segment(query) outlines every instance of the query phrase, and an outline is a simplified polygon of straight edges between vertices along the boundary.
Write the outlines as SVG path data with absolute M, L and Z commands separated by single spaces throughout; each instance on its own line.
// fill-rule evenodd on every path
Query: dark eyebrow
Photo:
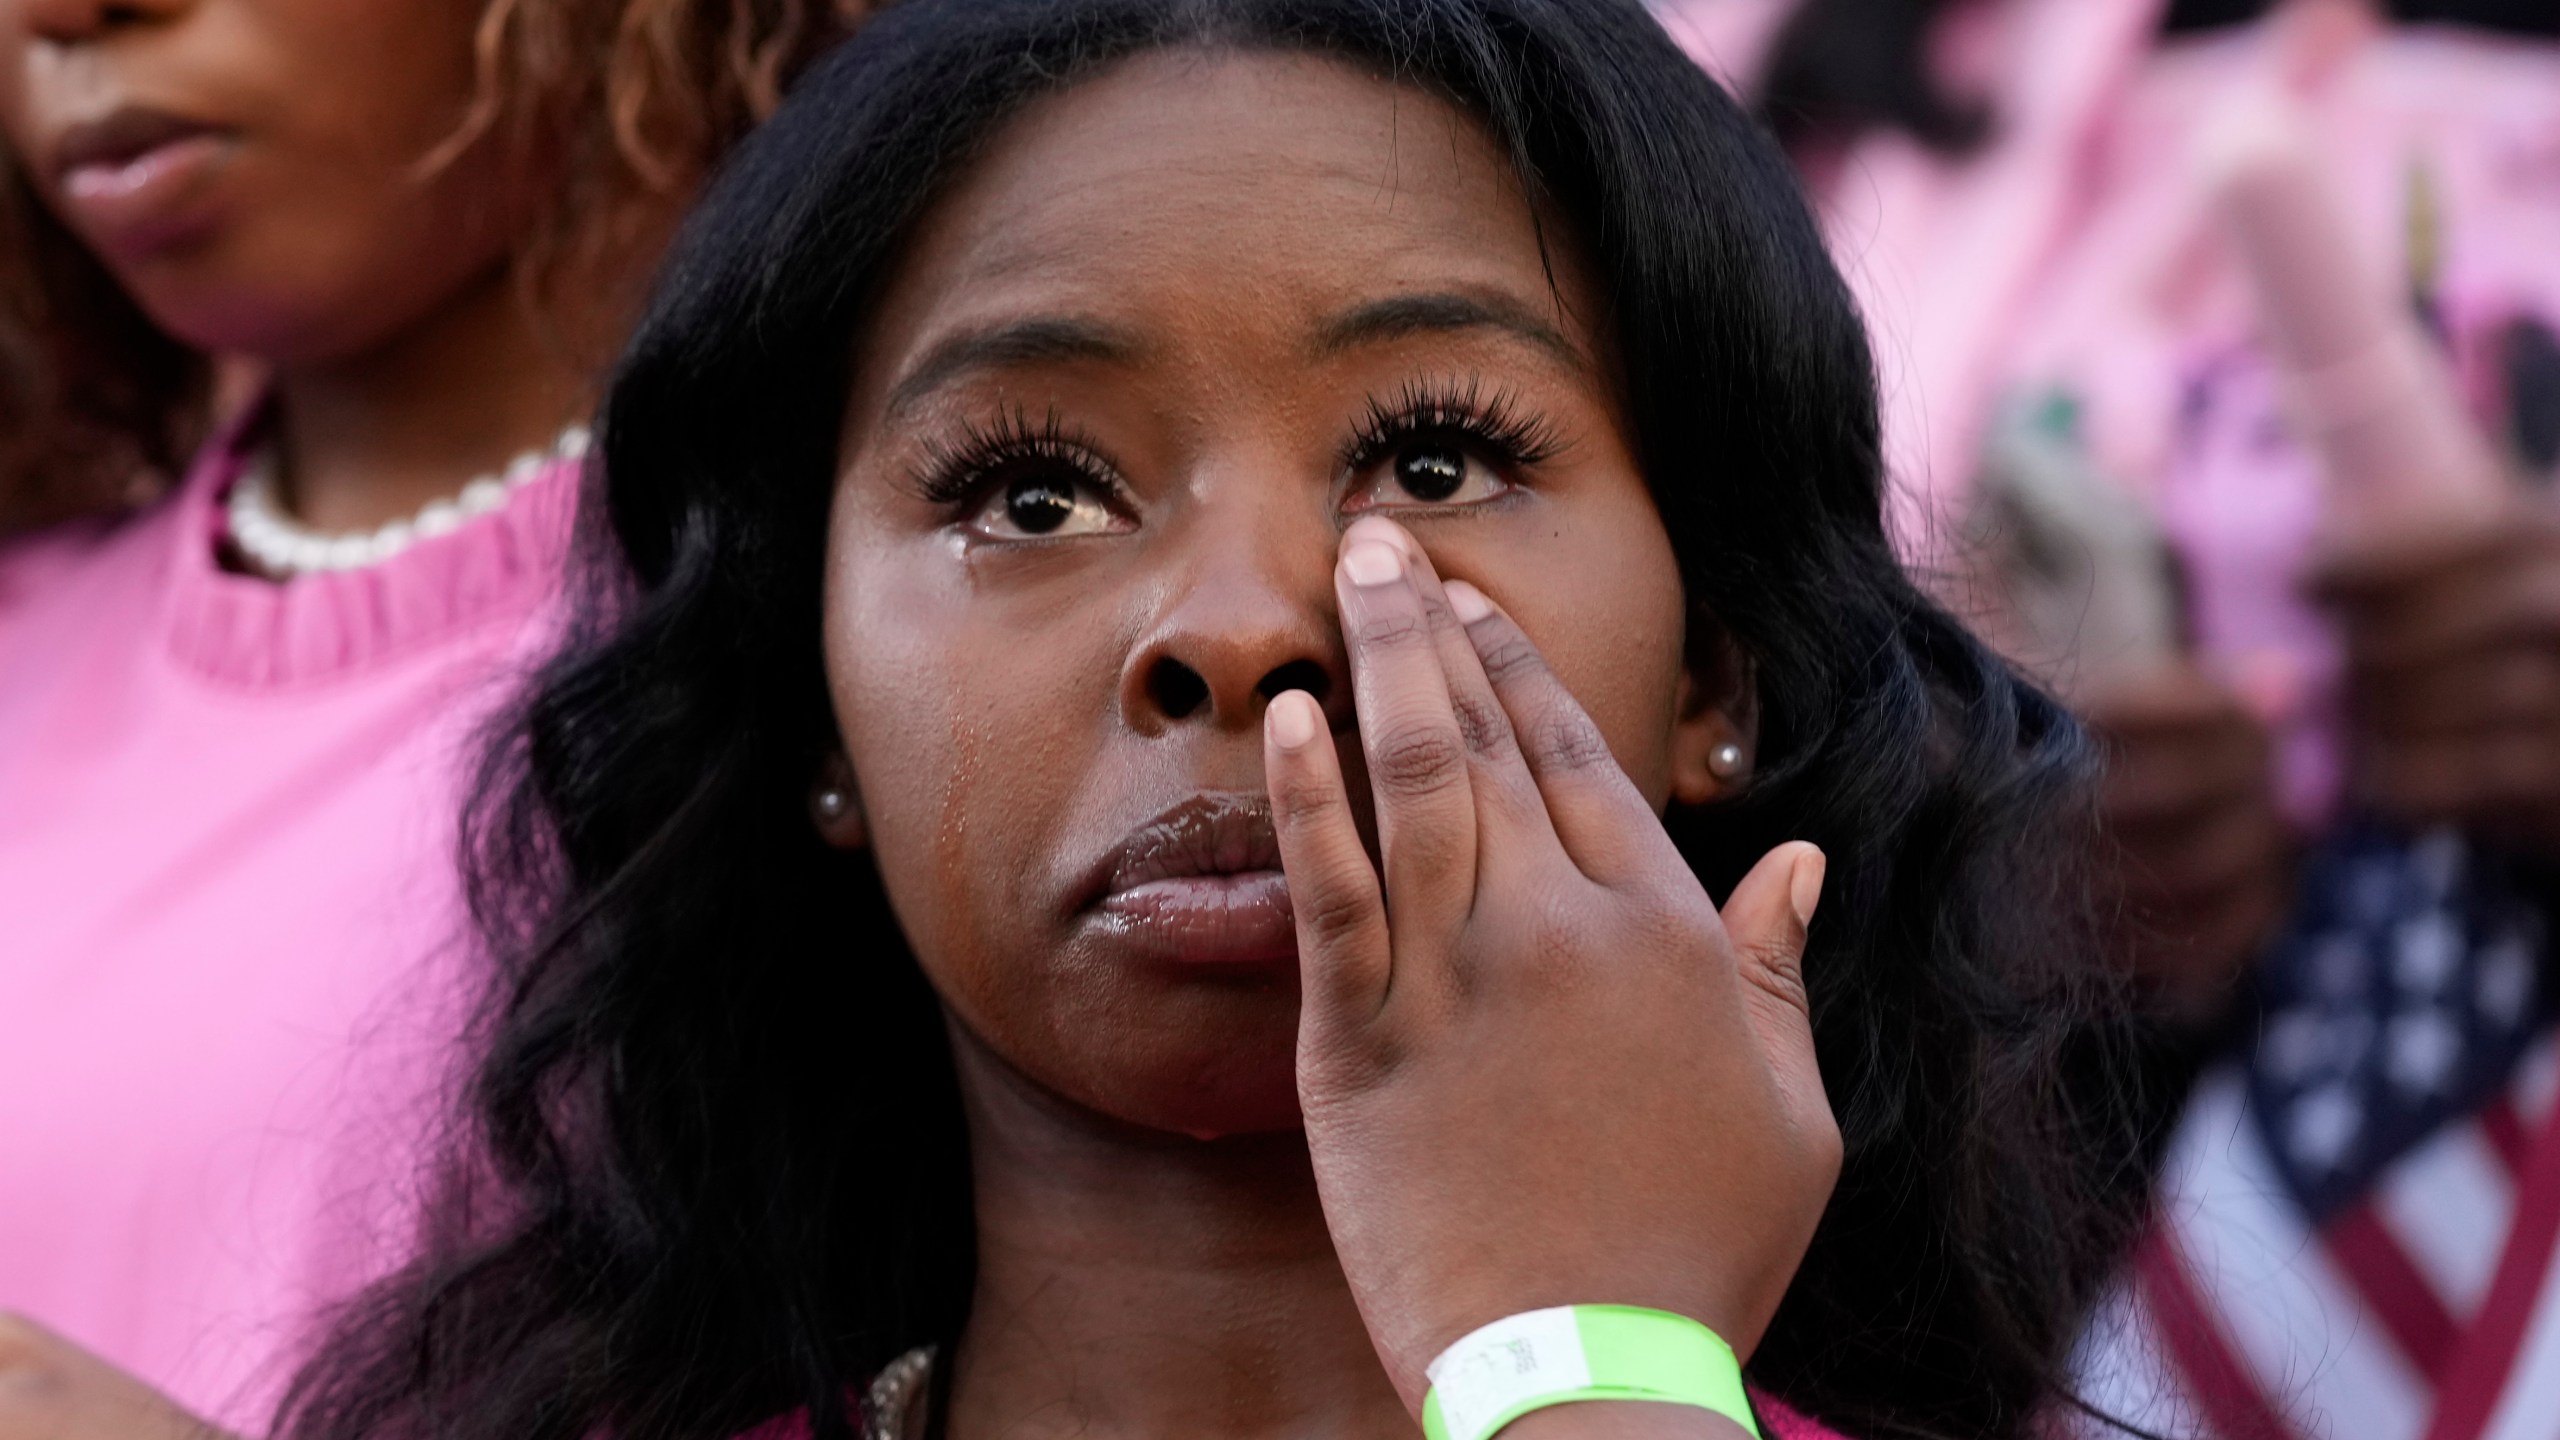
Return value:
M 954 378 L 975 370 L 1073 362 L 1134 363 L 1143 347 L 1125 333 L 1095 321 L 1074 317 L 1060 316 L 1023 319 L 954 334 L 933 345 L 894 386 L 884 412 L 893 419 Z
M 1402 295 L 1362 304 L 1325 322 L 1317 331 L 1314 347 L 1319 355 L 1333 355 L 1355 347 L 1414 336 L 1486 329 L 1504 332 L 1545 350 L 1576 374 L 1589 374 L 1593 361 L 1565 335 L 1534 310 L 1506 296 L 1446 292 Z

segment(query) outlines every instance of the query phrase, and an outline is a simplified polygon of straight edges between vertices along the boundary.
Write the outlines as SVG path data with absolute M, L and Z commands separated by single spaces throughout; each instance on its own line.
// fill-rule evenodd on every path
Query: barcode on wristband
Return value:
M 1448 1348 L 1426 1373 L 1438 1395 L 1442 1419 L 1452 1440 L 1479 1440 L 1490 1426 L 1516 1404 L 1538 1396 L 1586 1388 L 1593 1382 L 1574 1310 L 1568 1306 L 1520 1313 L 1470 1333 Z

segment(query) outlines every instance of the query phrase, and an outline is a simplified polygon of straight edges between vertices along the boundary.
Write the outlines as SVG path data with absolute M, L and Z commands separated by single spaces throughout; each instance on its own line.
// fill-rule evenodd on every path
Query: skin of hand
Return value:
M 1793 1170 L 1775 1192 L 1750 1168 L 1779 1142 L 1789 1115 L 1761 1056 L 1739 959 L 1687 873 L 1646 871 L 1653 900 L 1611 895 L 1550 853 L 1555 922 L 1605 924 L 1572 944 L 1655 945 L 1534 1050 L 1541 1067 L 1610 1086 L 1586 1104 L 1610 1138 L 1661 1137 L 1621 1157 L 1623 1194 L 1540 1190 L 1519 1271 L 1478 1254 L 1448 1310 L 1423 1313 L 1367 1246 L 1426 1219 L 1354 1176 L 1355 1216 L 1315 1174 L 1301 1092 L 1302 969 L 1291 907 L 1227 902 L 1281 888 L 1263 721 L 1275 696 L 1315 693 L 1362 833 L 1372 824 L 1358 691 L 1336 573 L 1354 519 L 1390 513 L 1441 575 L 1474 583 L 1530 641 L 1599 736 L 1630 825 L 1662 847 L 1661 810 L 1726 794 L 1709 756 L 1752 737 L 1739 683 L 1702 663 L 1674 552 L 1621 416 L 1599 296 L 1566 224 L 1541 219 L 1497 142 L 1443 100 L 1313 56 L 1205 52 L 1145 56 L 1042 100 L 995 133 L 920 219 L 859 336 L 828 538 L 822 661 L 841 747 L 813 777 L 854 797 L 818 830 L 874 867 L 914 960 L 942 1003 L 969 1130 L 978 1287 L 951 1361 L 951 1432 L 1044 1440 L 1200 1435 L 1411 1440 L 1417 1350 L 1535 1303 L 1627 1301 L 1693 1312 L 1747 1349 L 1822 1200 Z M 1373 1073 L 1375 1103 L 1328 1099 L 1380 1143 L 1475 1066 L 1514 1061 L 1536 1038 L 1514 996 L 1499 1010 L 1452 1015 L 1438 1037 L 1496 1048 Z M 1521 1422 L 1522 1437 L 1571 1436 L 1624 1411 L 1627 1434 L 1716 1435 L 1718 1420 L 1680 1407 L 1575 1405 Z M 1636 1213 L 1698 1170 L 1697 1144 L 1752 1182 L 1747 1205 L 1714 1215 Z M 1172 815 L 1183 875 L 1123 885 L 1114 867 Z M 1745 937 L 1793 927 L 1788 886 L 1760 881 L 1729 914 Z M 1445 1263 L 1523 1171 L 1450 1212 L 1428 1259 Z M 1726 1050 L 1628 1065 L 1619 1050 L 1695 1043 Z M 1595 1042 L 1591 1029 L 1625 1014 L 1640 1028 Z M 1599 1227 L 1541 1254 L 1542 1231 Z
M 1586 1300 L 1643 1305 L 1699 1318 L 1746 1356 L 1777 1307 L 1838 1176 L 1841 1143 L 1816 1064 L 1799 960 L 1823 879 L 1821 852 L 1799 842 L 1774 850 L 1739 884 L 1721 916 L 1591 722 L 1517 625 L 1468 583 L 1441 584 L 1420 548 L 1389 520 L 1364 518 L 1349 531 L 1337 576 L 1381 861 L 1372 867 L 1320 705 L 1299 691 L 1275 699 L 1265 721 L 1274 811 L 1296 911 L 1305 998 L 1297 1070 L 1310 1147 L 1336 1245 L 1388 1374 L 1418 1410 L 1430 1360 L 1467 1330 L 1513 1312 Z
M 2445 824 L 2551 856 L 2560 855 L 2560 509 L 2549 495 L 2519 494 L 2496 522 L 2456 532 L 2373 539 L 2322 558 L 2311 579 L 2312 591 L 2339 619 L 2344 634 L 2351 793 L 2384 813 L 2411 824 Z
M 587 295 L 613 287 L 580 285 L 538 316 L 524 303 L 510 262 L 549 182 L 542 157 L 479 142 L 445 155 L 471 104 L 478 6 L 437 0 L 0 0 L 0 137 L 43 204 L 104 266 L 153 322 L 181 342 L 263 372 L 275 388 L 289 504 L 321 530 L 366 528 L 407 513 L 554 435 L 584 401 L 587 379 L 569 351 L 604 342 L 603 318 L 585 313 Z
M 191 1415 L 141 1381 L 23 1317 L 0 1312 L 0 1440 L 232 1440 L 226 1433 Z
M 2233 690 L 2187 660 L 2175 660 L 2084 696 L 2079 708 L 2110 753 L 2100 813 L 2111 841 L 2106 889 L 2121 911 L 2116 933 L 2120 956 L 2164 1021 L 2182 1025 L 2207 1025 L 2229 1005 L 2237 979 L 2272 937 L 2290 904 L 2294 844 L 2276 807 L 2269 733 Z

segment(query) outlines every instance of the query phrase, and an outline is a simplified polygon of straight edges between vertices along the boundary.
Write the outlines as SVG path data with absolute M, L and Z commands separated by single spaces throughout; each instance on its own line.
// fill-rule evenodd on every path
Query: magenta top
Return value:
M 450 1051 L 462 934 L 453 839 L 472 731 L 540 643 L 574 508 L 575 480 L 564 463 L 516 491 L 509 505 L 369 569 L 272 583 L 219 568 L 220 502 L 261 422 L 255 415 L 209 446 L 175 494 L 144 512 L 0 543 L 0 1309 L 21 1311 L 221 1422 L 255 1427 L 278 1394 L 313 1306 L 341 1296 L 403 1253 L 427 1103 Z

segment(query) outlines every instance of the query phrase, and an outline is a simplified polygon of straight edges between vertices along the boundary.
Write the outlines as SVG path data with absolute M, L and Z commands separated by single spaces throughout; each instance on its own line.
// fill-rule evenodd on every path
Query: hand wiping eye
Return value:
M 1432 1358 L 1486 1322 L 1584 1293 L 1690 1318 L 1747 1355 L 1779 1305 L 1835 1182 L 1842 1148 L 1814 1051 L 1800 963 L 1827 862 L 1811 844 L 1775 846 L 1717 908 L 1594 720 L 1510 614 L 1474 585 L 1442 580 L 1421 543 L 1391 520 L 1373 516 L 1347 528 L 1334 587 L 1376 843 L 1373 859 L 1327 715 L 1309 692 L 1284 691 L 1266 709 L 1265 765 L 1273 828 L 1297 929 L 1300 1111 L 1334 1246 L 1389 1375 L 1416 1406 L 1433 1383 Z M 1365 472 L 1376 485 L 1470 487 L 1492 469 L 1430 436 L 1400 441 Z

